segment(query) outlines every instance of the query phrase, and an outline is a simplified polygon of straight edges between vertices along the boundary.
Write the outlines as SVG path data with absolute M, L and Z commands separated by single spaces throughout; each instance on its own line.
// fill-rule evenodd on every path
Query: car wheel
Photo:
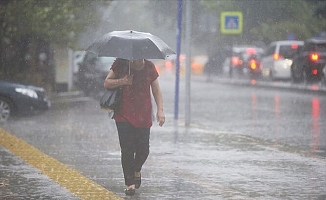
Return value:
M 229 77 L 233 77 L 233 67 L 231 65 L 229 68 Z
M 310 83 L 311 81 L 311 79 L 308 75 L 306 71 L 307 70 L 303 70 L 302 78 L 303 76 L 302 80 L 303 78 L 303 83 L 306 84 Z
M 297 83 L 301 82 L 301 80 L 298 76 L 298 73 L 296 73 L 294 68 L 297 68 L 296 65 L 293 64 L 291 67 L 291 78 L 292 82 Z
M 321 68 L 320 77 L 320 84 L 324 86 L 326 85 L 326 77 L 325 72 L 326 74 L 326 68 L 325 70 L 326 64 L 325 66 Z
M 324 74 L 321 76 L 321 82 L 320 80 L 321 84 L 325 86 L 326 84 L 326 78 Z
M 292 77 L 292 81 L 295 83 L 300 83 L 304 81 L 304 75 L 302 74 L 298 76 L 293 74 L 291 77 Z
M 269 79 L 272 81 L 274 81 L 275 78 L 274 78 L 272 70 L 270 69 L 269 75 Z
M 10 101 L 4 98 L 1 98 L 0 96 L 0 122 L 4 122 L 8 120 L 12 114 L 12 105 Z

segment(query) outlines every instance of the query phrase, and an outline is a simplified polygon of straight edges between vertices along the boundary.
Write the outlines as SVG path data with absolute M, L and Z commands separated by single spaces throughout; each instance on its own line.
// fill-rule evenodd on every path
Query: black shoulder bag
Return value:
M 107 110 L 111 110 L 115 111 L 119 109 L 121 105 L 122 99 L 122 86 L 112 89 L 106 89 L 105 93 L 103 95 L 100 100 L 100 107 L 103 109 Z M 120 66 L 119 67 L 117 78 L 119 78 L 120 77 L 123 66 Z M 118 64 L 120 65 L 120 63 Z

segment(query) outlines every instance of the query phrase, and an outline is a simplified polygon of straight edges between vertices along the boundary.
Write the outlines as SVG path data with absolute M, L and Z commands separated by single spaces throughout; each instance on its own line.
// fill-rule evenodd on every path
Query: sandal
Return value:
M 141 183 L 141 173 L 139 177 L 134 176 L 136 177 L 134 179 L 135 181 L 135 188 L 138 189 L 140 187 Z
M 135 189 L 125 189 L 125 194 L 129 196 L 133 196 L 135 193 Z
M 125 194 L 129 196 L 133 196 L 135 193 L 135 188 L 131 187 L 129 188 L 128 186 L 125 190 Z

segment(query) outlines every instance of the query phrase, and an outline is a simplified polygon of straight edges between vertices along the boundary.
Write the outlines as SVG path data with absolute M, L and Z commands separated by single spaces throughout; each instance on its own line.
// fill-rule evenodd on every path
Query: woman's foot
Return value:
M 135 178 L 134 176 L 135 184 L 135 188 L 138 189 L 140 187 L 141 183 L 141 172 L 135 172 Z
M 135 184 L 128 186 L 126 186 L 125 193 L 125 194 L 129 196 L 133 196 L 135 193 Z

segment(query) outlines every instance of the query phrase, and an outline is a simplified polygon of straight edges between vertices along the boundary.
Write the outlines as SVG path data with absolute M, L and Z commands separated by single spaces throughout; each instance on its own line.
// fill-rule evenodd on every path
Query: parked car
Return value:
M 268 77 L 273 80 L 276 79 L 291 79 L 291 71 L 292 59 L 295 54 L 297 50 L 301 45 L 302 47 L 304 43 L 303 41 L 291 40 L 287 40 L 285 41 L 276 41 L 269 44 L 265 50 L 264 54 L 261 60 L 262 73 L 264 77 Z
M 44 111 L 50 108 L 51 104 L 48 98 L 44 88 L 28 85 L 10 82 L 2 81 L 0 79 L 0 122 L 5 122 L 10 118 L 15 115 L 29 115 L 34 114 L 40 111 Z
M 116 58 L 112 57 L 98 57 L 94 54 L 90 53 L 87 53 L 84 58 L 82 62 L 79 65 L 79 70 L 78 70 L 76 83 L 79 88 L 84 91 L 86 95 L 88 95 L 92 93 L 98 93 L 103 90 L 104 90 L 104 81 L 109 72 L 112 65 Z
M 242 75 L 248 72 L 249 63 L 249 59 L 254 55 L 260 55 L 263 53 L 263 49 L 255 46 L 249 45 L 240 45 L 238 46 L 233 46 L 232 48 L 232 52 L 230 52 L 231 57 L 230 55 L 229 70 L 229 75 L 232 76 L 235 70 L 239 75 Z
M 301 47 L 295 55 L 293 59 L 293 63 L 291 67 L 291 74 L 293 82 L 300 82 L 304 81 L 311 82 L 317 82 L 321 81 L 325 82 L 325 75 L 324 70 L 326 63 L 326 38 L 312 38 L 305 41 L 304 46 Z

